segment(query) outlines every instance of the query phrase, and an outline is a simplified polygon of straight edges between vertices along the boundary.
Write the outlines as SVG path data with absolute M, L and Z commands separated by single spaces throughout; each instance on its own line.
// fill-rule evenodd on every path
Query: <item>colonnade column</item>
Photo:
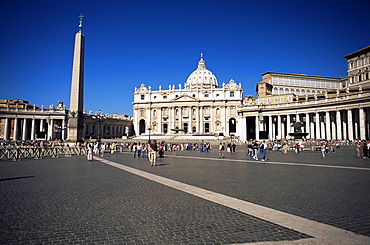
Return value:
M 31 127 L 31 140 L 34 140 L 35 138 L 35 118 L 32 118 Z M 63 132 L 62 135 L 63 137 Z M 64 123 L 64 120 L 63 121 Z
M 277 134 L 280 139 L 282 139 L 281 130 L 282 132 L 281 127 L 282 127 L 281 120 L 281 115 L 278 115 L 277 118 Z
M 329 134 L 331 134 L 330 129 L 330 125 L 331 127 L 330 122 L 330 112 L 327 111 L 326 114 L 326 123 L 325 121 L 326 125 L 325 124 L 326 128 L 326 139 L 331 139 L 331 135 Z
M 268 116 L 269 124 L 269 139 L 273 140 L 274 139 L 273 136 L 273 127 L 272 123 L 273 125 L 272 116 L 270 115 Z
M 336 121 L 337 127 L 336 127 L 337 129 L 337 139 L 342 139 L 342 122 L 341 118 L 342 120 L 341 112 L 339 109 L 336 113 L 336 117 L 337 121 L 336 119 L 337 123 Z
M 15 118 L 14 121 L 14 129 L 13 134 L 14 132 L 13 139 L 15 140 L 19 139 L 17 138 L 19 129 L 18 131 L 18 118 Z
M 353 129 L 353 118 L 352 111 L 353 110 L 349 109 L 347 111 L 347 116 L 348 132 L 348 139 L 350 140 L 354 140 Z
M 315 133 L 317 134 L 314 136 L 316 139 L 320 139 L 321 138 L 321 134 L 320 119 L 320 115 L 317 111 L 315 114 L 316 128 Z
M 310 129 L 310 115 L 311 114 L 307 113 L 305 115 L 306 120 L 305 125 L 305 133 L 309 133 L 308 134 L 311 138 Z
M 255 116 L 255 126 L 256 132 L 255 130 L 256 136 L 256 140 L 259 140 L 259 125 L 260 127 L 259 122 L 259 116 L 257 116 L 259 115 Z
M 7 140 L 10 138 L 9 135 L 9 118 L 5 118 L 5 124 L 4 135 L 4 139 Z
M 363 108 L 359 108 L 359 121 L 360 133 L 359 137 L 362 141 L 362 139 L 366 139 L 365 120 L 366 120 L 365 115 L 365 111 L 364 111 L 365 109 Z
M 286 137 L 290 136 L 289 135 L 290 132 L 291 134 L 291 122 L 290 113 L 289 115 L 288 113 L 286 122 L 287 126 L 286 125 L 287 128 L 286 133 Z
M 26 140 L 27 132 L 27 120 L 25 117 L 23 120 L 22 138 L 22 140 Z

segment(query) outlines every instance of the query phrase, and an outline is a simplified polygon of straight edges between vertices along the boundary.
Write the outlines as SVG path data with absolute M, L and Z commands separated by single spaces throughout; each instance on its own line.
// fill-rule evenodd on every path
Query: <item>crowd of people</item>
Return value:
M 150 143 L 127 142 L 123 143 L 112 143 L 96 142 L 87 144 L 88 150 L 87 156 L 89 161 L 92 161 L 92 157 L 94 154 L 103 157 L 105 152 L 112 154 L 117 151 L 117 148 L 121 147 L 121 149 L 126 148 L 132 153 L 133 158 L 148 158 L 151 166 L 156 166 L 156 159 L 164 157 L 165 153 L 175 155 L 179 151 L 195 151 L 202 152 L 206 154 L 213 150 L 213 145 L 209 143 L 178 143 L 158 142 L 154 141 Z M 308 149 L 311 150 L 317 150 L 321 152 L 321 158 L 325 159 L 327 153 L 331 152 L 335 153 L 336 149 L 339 149 L 342 144 L 340 141 L 323 141 L 319 144 L 307 144 L 307 142 L 285 142 L 277 140 L 273 141 L 256 141 L 245 143 L 247 150 L 247 156 L 256 160 L 267 161 L 267 153 L 270 151 L 278 151 L 279 153 L 286 154 L 289 152 L 293 152 L 297 154 Z M 370 158 L 370 141 L 356 141 L 356 157 Z M 216 149 L 219 153 L 219 158 L 225 158 L 225 155 L 230 155 L 236 152 L 236 143 L 220 143 Z

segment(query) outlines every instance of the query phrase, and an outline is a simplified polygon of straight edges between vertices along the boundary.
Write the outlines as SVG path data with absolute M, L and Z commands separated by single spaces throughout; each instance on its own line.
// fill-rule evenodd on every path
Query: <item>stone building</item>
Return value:
M 154 90 L 149 86 L 142 84 L 140 88 L 135 88 L 133 105 L 134 115 L 134 126 L 136 135 L 209 135 L 232 135 L 239 136 L 241 128 L 238 121 L 237 110 L 242 103 L 243 93 L 241 84 L 237 84 L 231 79 L 228 83 L 224 83 L 219 87 L 217 78 L 211 71 L 206 68 L 206 65 L 201 54 L 197 69 L 191 73 L 184 84 L 170 85 L 168 89 L 163 89 L 161 85 L 158 90 Z
M 69 139 L 69 131 L 68 124 L 70 119 L 69 112 L 63 102 L 59 101 L 57 106 L 51 105 L 47 108 L 30 105 L 26 100 L 0 100 L 0 139 L 11 140 L 65 140 Z M 90 111 L 88 115 L 85 110 L 82 117 L 83 123 L 82 139 L 122 138 L 132 133 L 132 118 L 126 115 L 119 115 L 115 114 L 111 115 L 105 114 L 98 112 L 94 114 Z
M 262 81 L 257 87 L 259 98 L 246 98 L 242 108 L 237 109 L 242 132 L 241 140 L 258 139 L 277 139 L 292 138 L 293 129 L 293 123 L 302 122 L 302 131 L 307 134 L 306 138 L 336 140 L 334 139 L 345 140 L 370 139 L 370 103 L 369 54 L 370 46 L 346 56 L 348 64 L 348 77 L 338 79 L 322 77 L 292 74 L 270 73 L 263 74 Z

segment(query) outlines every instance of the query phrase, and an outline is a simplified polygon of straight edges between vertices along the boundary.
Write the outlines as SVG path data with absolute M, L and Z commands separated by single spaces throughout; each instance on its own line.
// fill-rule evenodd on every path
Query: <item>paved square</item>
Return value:
M 189 151 L 179 152 L 174 156 L 170 153 L 158 160 L 159 166 L 151 168 L 146 158 L 133 158 L 128 152 L 105 155 L 102 161 L 87 162 L 85 157 L 32 160 L 27 159 L 20 162 L 0 162 L 1 226 L 0 244 L 36 243 L 53 244 L 94 244 L 227 244 L 267 242 L 261 244 L 319 244 L 323 242 L 319 237 L 309 235 L 318 231 L 320 227 L 328 228 L 328 233 L 333 233 L 341 239 L 355 239 L 357 244 L 369 244 L 370 230 L 370 159 L 354 159 L 354 150 L 349 147 L 343 147 L 334 154 L 329 154 L 326 160 L 320 160 L 320 153 L 308 151 L 297 154 L 291 152 L 285 155 L 274 152 L 268 152 L 268 162 L 258 162 L 246 157 L 244 147 L 239 146 L 236 153 L 223 159 L 217 159 L 217 152 L 205 153 Z M 268 220 L 271 219 L 281 222 L 281 217 L 292 217 L 316 224 L 311 230 L 293 222 L 289 227 Z M 157 179 L 173 182 L 180 187 L 178 189 L 133 173 L 130 169 L 148 174 Z M 254 211 L 253 204 L 258 212 L 260 208 L 265 208 L 264 219 L 247 213 Z M 334 244 L 335 240 L 326 240 L 325 244 Z M 231 206 L 240 203 L 240 209 Z M 243 205 L 253 205 L 248 207 L 244 212 Z M 207 198 L 220 198 L 219 202 Z M 188 190 L 182 190 L 182 185 L 186 185 Z M 347 237 L 340 237 L 343 230 Z M 193 191 L 200 194 L 195 197 Z

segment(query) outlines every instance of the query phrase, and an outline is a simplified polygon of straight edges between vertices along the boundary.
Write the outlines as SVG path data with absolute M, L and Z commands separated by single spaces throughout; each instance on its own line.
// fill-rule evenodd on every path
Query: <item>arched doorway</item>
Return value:
M 234 118 L 230 118 L 229 121 L 229 133 L 236 133 L 236 119 Z
M 141 134 L 145 133 L 146 124 L 144 119 L 141 119 L 139 122 L 139 134 L 137 135 L 141 135 Z

